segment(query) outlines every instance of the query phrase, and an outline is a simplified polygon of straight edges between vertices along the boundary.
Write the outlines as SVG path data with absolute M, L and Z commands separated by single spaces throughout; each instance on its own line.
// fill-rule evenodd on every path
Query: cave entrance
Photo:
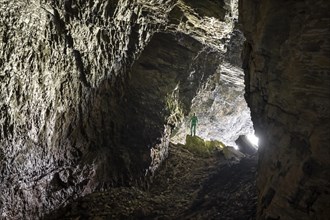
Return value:
M 197 114 L 198 120 L 196 135 L 206 140 L 218 140 L 229 146 L 237 148 L 236 140 L 242 135 L 247 135 L 246 140 L 253 140 L 255 145 L 257 139 L 254 135 L 253 125 L 250 116 L 250 111 L 244 98 L 244 74 L 241 68 L 241 61 L 240 54 L 244 38 L 239 31 L 233 31 L 230 44 L 235 44 L 234 48 L 228 47 L 227 53 L 223 54 L 211 47 L 202 44 L 190 36 L 182 34 L 159 33 L 155 34 L 138 59 L 133 65 L 129 80 L 127 96 L 127 108 L 128 124 L 127 133 L 135 134 L 131 141 L 136 143 L 136 137 L 144 145 L 151 148 L 157 145 L 167 144 L 168 140 L 175 144 L 185 144 L 186 135 L 190 134 L 190 119 L 193 113 Z
M 125 101 L 125 113 L 128 122 L 125 132 L 131 135 L 123 140 L 130 146 L 145 148 L 150 151 L 151 162 L 148 170 L 152 175 L 152 182 L 149 193 L 152 199 L 158 199 L 160 194 L 165 202 L 161 206 L 165 213 L 175 216 L 183 210 L 192 207 L 186 212 L 193 218 L 212 209 L 217 212 L 209 215 L 237 217 L 247 216 L 246 220 L 255 215 L 256 207 L 255 169 L 257 162 L 256 157 L 242 159 L 245 155 L 231 147 L 237 148 L 237 144 L 241 144 L 250 139 L 256 141 L 249 109 L 244 98 L 244 74 L 241 68 L 241 61 L 240 54 L 244 38 L 239 31 L 234 31 L 228 44 L 241 44 L 232 48 L 228 47 L 227 53 L 223 54 L 214 48 L 201 43 L 192 37 L 184 34 L 156 33 L 135 62 L 129 76 Z M 198 119 L 196 138 L 190 138 L 190 118 L 195 113 Z M 214 144 L 221 144 L 222 150 L 212 148 Z M 199 192 L 197 197 L 192 197 L 191 192 Z M 242 152 L 249 154 L 256 154 L 256 149 L 251 152 Z M 174 201 L 175 205 L 167 205 Z M 214 209 L 220 201 L 221 205 Z M 208 195 L 208 201 L 203 200 Z

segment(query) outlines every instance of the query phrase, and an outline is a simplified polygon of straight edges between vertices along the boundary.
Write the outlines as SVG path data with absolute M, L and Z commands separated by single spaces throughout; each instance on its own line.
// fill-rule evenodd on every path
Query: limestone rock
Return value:
M 219 62 L 215 71 L 199 86 L 195 96 L 191 102 L 190 112 L 174 130 L 171 138 L 171 142 L 184 144 L 186 134 L 190 133 L 190 119 L 192 112 L 196 114 L 199 120 L 197 127 L 197 135 L 208 140 L 218 140 L 222 141 L 227 145 L 236 146 L 235 140 L 241 135 L 245 135 L 253 132 L 252 122 L 249 109 L 244 98 L 244 75 L 241 67 L 240 50 L 238 48 L 242 47 L 244 39 L 241 32 L 234 29 L 226 44 L 227 52 L 222 58 L 222 62 Z

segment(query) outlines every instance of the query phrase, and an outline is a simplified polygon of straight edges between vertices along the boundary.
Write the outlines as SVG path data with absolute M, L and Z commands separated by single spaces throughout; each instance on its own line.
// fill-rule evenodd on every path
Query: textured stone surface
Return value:
M 149 0 L 100 0 L 96 1 L 66 0 L 55 1 L 45 0 L 37 1 L 1 0 L 0 11 L 0 206 L 1 219 L 38 219 L 45 213 L 80 196 L 115 185 L 131 185 L 142 183 L 145 173 L 153 173 L 155 169 L 166 156 L 170 133 L 183 117 L 193 111 L 198 113 L 201 123 L 198 131 L 207 138 L 219 137 L 229 146 L 235 136 L 252 130 L 248 111 L 243 98 L 243 83 L 238 50 L 242 37 L 238 31 L 234 31 L 237 14 L 237 1 Z M 330 4 L 327 0 L 302 1 L 266 0 L 262 1 L 242 0 L 240 5 L 241 27 L 247 40 L 244 52 L 246 94 L 261 147 L 258 179 L 259 197 L 258 218 L 263 219 L 327 219 L 329 215 L 329 114 L 329 98 Z M 177 132 L 177 136 L 186 133 L 184 129 Z
M 160 23 L 164 22 L 168 4 L 164 1 L 161 8 L 164 13 L 153 13 L 153 9 L 159 4 L 148 1 L 148 5 L 142 2 L 122 1 L 117 6 L 117 1 L 99 1 L 95 2 L 73 1 L 1 1 L 0 35 L 1 96 L 0 100 L 1 116 L 1 127 L 0 131 L 1 143 L 1 185 L 0 189 L 1 201 L 0 211 L 3 218 L 28 219 L 31 215 L 34 219 L 51 208 L 57 207 L 69 199 L 86 194 L 98 188 L 103 188 L 108 184 L 128 184 L 134 174 L 140 177 L 144 167 L 148 168 L 148 155 L 143 154 L 150 150 L 137 149 L 138 153 L 128 150 L 130 146 L 121 146 L 124 130 L 124 121 L 120 111 L 126 73 L 135 57 L 147 42 Z M 141 156 L 132 158 L 132 154 Z
M 253 133 L 252 123 L 249 109 L 244 98 L 244 80 L 241 58 L 241 53 L 244 37 L 240 31 L 234 29 L 232 33 L 228 36 L 228 42 L 224 45 L 227 49 L 225 54 L 219 54 L 220 60 L 213 74 L 207 77 L 204 83 L 201 83 L 191 103 L 190 112 L 175 129 L 171 138 L 171 142 L 184 144 L 185 140 L 186 134 L 190 134 L 190 118 L 194 112 L 198 118 L 198 123 L 196 131 L 196 135 L 208 140 L 219 140 L 227 145 L 237 147 L 235 141 L 239 136 Z M 212 65 L 208 61 L 202 65 Z M 195 73 L 195 69 L 192 69 L 192 73 Z M 205 72 L 205 74 L 210 74 L 210 72 Z
M 241 0 L 240 5 L 240 12 L 242 27 L 247 40 L 245 47 L 244 64 L 246 79 L 246 96 L 256 131 L 260 139 L 259 158 L 259 171 L 257 183 L 259 189 L 258 208 L 258 219 L 328 219 L 330 215 L 330 205 L 329 201 L 330 185 L 329 181 L 330 169 L 329 157 L 330 153 L 329 143 L 330 123 L 330 27 L 330 2 L 325 0 L 307 1 L 289 1 L 267 0 L 263 1 Z
M 221 61 L 219 52 L 215 51 L 210 48 L 204 46 L 199 42 L 192 38 L 183 34 L 176 35 L 167 33 L 158 33 L 153 36 L 149 43 L 134 64 L 127 84 L 128 92 L 124 99 L 127 103 L 125 113 L 127 120 L 127 133 L 135 136 L 125 138 L 132 144 L 151 147 L 156 146 L 153 150 L 154 155 L 151 167 L 152 172 L 166 156 L 166 150 L 169 140 L 169 136 L 173 127 L 180 121 L 184 114 L 189 112 L 192 99 L 196 94 L 199 87 L 201 87 L 209 75 L 213 74 Z M 137 141 L 136 137 L 140 137 Z
M 75 198 L 97 190 L 105 189 L 112 185 L 131 185 L 141 183 L 146 172 L 153 171 L 166 156 L 170 132 L 183 115 L 189 113 L 191 101 L 196 94 L 219 68 L 225 58 L 237 15 L 237 2 L 229 1 L 195 3 L 195 1 L 105 0 L 92 1 L 70 0 L 51 1 L 47 0 L 37 1 L 1 0 L 0 9 L 0 92 L 0 210 L 1 218 L 10 219 L 37 219 L 45 213 Z M 154 58 L 153 44 L 158 47 L 157 58 L 149 64 L 144 65 L 146 60 Z M 155 78 L 149 75 L 154 67 L 159 69 Z M 177 94 L 175 89 L 178 82 L 186 91 L 181 90 Z M 175 56 L 184 63 L 176 63 L 171 56 Z M 152 88 L 156 85 L 163 90 L 155 92 Z M 137 92 L 146 89 L 141 96 Z M 155 31 L 160 33 L 153 38 Z M 164 82 L 159 79 L 168 77 Z M 241 96 L 242 90 L 236 94 Z M 151 87 L 145 87 L 144 82 Z

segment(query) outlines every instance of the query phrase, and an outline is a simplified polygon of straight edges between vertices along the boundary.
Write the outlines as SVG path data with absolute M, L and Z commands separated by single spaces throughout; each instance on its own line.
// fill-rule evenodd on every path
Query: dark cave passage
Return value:
M 76 201 L 47 216 L 46 219 L 73 219 L 77 218 L 104 219 L 145 219 L 164 218 L 197 219 L 215 218 L 230 219 L 235 218 L 256 219 L 256 189 L 255 182 L 257 157 L 255 148 L 248 144 L 246 138 L 240 137 L 241 142 L 233 142 L 254 150 L 245 155 L 221 142 L 223 133 L 232 140 L 252 131 L 248 108 L 243 97 L 244 88 L 239 58 L 240 48 L 235 52 L 227 50 L 232 55 L 225 58 L 220 52 L 199 42 L 186 34 L 156 33 L 133 65 L 123 84 L 119 82 L 114 83 L 119 90 L 113 89 L 107 81 L 100 86 L 91 99 L 93 103 L 88 111 L 90 115 L 85 134 L 96 134 L 86 139 L 96 139 L 89 148 L 91 158 L 98 154 L 108 159 L 97 171 L 99 181 L 104 181 L 101 192 L 91 194 Z M 209 139 L 205 141 L 199 137 L 186 137 L 190 132 L 184 126 L 192 111 L 196 111 L 199 119 L 196 133 L 203 137 L 202 131 L 214 130 L 210 140 L 210 135 L 206 135 Z M 179 140 L 178 134 L 183 135 L 187 145 L 177 144 L 170 144 L 170 140 Z M 134 179 L 142 175 L 144 169 L 151 179 L 145 179 L 137 184 Z M 109 170 L 110 167 L 118 172 L 119 178 Z M 145 156 L 151 151 L 151 164 Z M 115 181 L 106 189 L 107 180 Z M 235 40 L 242 45 L 242 36 Z M 94 148 L 98 145 L 104 146 L 98 150 Z M 222 116 L 228 120 L 219 121 Z M 219 127 L 223 131 L 219 132 L 215 127 Z M 237 80 L 225 78 L 230 76 Z M 213 122 L 208 124 L 211 117 Z M 147 181 L 147 185 L 142 181 Z
M 250 112 L 243 97 L 244 88 L 241 64 L 239 56 L 244 38 L 236 34 L 228 44 L 228 48 L 235 44 L 235 51 L 227 50 L 227 56 L 185 34 L 156 33 L 134 63 L 124 81 L 104 81 L 93 93 L 85 111 L 90 116 L 84 117 L 82 126 L 89 144 L 89 154 L 82 160 L 87 161 L 95 157 L 100 158 L 95 175 L 99 182 L 98 191 L 77 200 L 46 216 L 45 219 L 153 219 L 157 218 L 172 219 L 207 219 L 211 218 L 231 219 L 235 218 L 248 219 L 256 219 L 256 169 L 257 159 L 256 150 L 248 144 L 247 138 L 240 137 L 239 141 L 234 141 L 239 137 L 253 132 Z M 187 137 L 189 130 L 187 125 L 191 112 L 196 112 L 199 119 L 197 130 L 197 137 Z M 223 143 L 225 137 L 232 143 L 251 148 L 253 152 L 243 151 L 246 155 Z M 143 176 L 144 170 L 150 179 L 143 179 L 136 183 L 137 178 Z M 151 150 L 151 159 L 147 157 Z M 174 140 L 179 144 L 169 143 Z

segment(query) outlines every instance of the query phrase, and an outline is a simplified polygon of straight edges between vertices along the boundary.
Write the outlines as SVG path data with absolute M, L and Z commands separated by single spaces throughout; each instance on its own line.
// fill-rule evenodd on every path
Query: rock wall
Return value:
M 329 181 L 330 169 L 329 157 L 330 153 L 329 143 L 330 123 L 330 64 L 329 60 L 330 52 L 330 2 L 324 0 L 304 1 L 264 0 L 266 1 L 241 0 L 239 9 L 242 28 L 247 39 L 244 51 L 244 63 L 246 90 L 246 98 L 251 111 L 255 129 L 259 138 L 259 166 L 257 184 L 259 189 L 258 208 L 258 219 L 328 219 L 330 214 L 330 206 L 329 199 L 330 185 Z
M 96 1 L 66 0 L 53 1 L 47 0 L 35 1 L 1 0 L 0 37 L 0 122 L 0 213 L 2 219 L 38 219 L 45 213 L 78 197 L 96 190 L 101 190 L 113 185 L 128 185 L 144 183 L 143 178 L 146 172 L 154 170 L 166 155 L 170 131 L 180 114 L 176 110 L 179 105 L 179 100 L 173 84 L 156 94 L 162 96 L 155 105 L 143 106 L 143 98 L 155 100 L 151 95 L 153 91 L 145 92 L 146 96 L 139 96 L 139 103 L 134 99 L 138 96 L 134 91 L 141 89 L 139 82 L 144 80 L 151 86 L 153 82 L 142 73 L 155 67 L 161 69 L 159 77 L 178 70 L 183 74 L 177 75 L 177 82 L 188 82 L 186 77 L 189 69 L 194 63 L 199 64 L 212 63 L 212 65 L 197 69 L 191 84 L 186 84 L 187 91 L 180 95 L 184 110 L 188 108 L 197 88 L 203 80 L 217 68 L 219 57 L 223 57 L 227 50 L 225 43 L 234 26 L 234 21 L 237 17 L 237 2 L 227 1 L 198 3 L 188 0 L 169 1 L 145 0 L 100 0 Z M 179 63 L 167 70 L 172 61 L 166 53 L 172 48 L 166 48 L 165 53 L 157 60 L 146 66 L 144 60 L 151 57 L 152 53 L 147 53 L 146 57 L 141 53 L 149 43 L 160 43 L 159 38 L 152 39 L 155 32 L 159 32 L 164 39 L 172 42 L 178 53 L 184 52 L 186 59 L 183 66 Z M 144 111 L 154 108 L 162 112 L 154 114 Z M 143 72 L 138 71 L 141 64 Z M 163 49 L 167 46 L 159 45 Z
M 219 58 L 215 71 L 205 73 L 206 80 L 202 81 L 194 97 L 191 102 L 190 112 L 175 129 L 171 138 L 171 142 L 185 144 L 186 134 L 190 134 L 190 118 L 194 112 L 198 118 L 198 123 L 196 131 L 196 135 L 208 140 L 218 140 L 229 146 L 237 147 L 235 142 L 240 135 L 252 134 L 254 133 L 249 109 L 244 98 L 244 74 L 242 69 L 241 54 L 243 43 L 245 39 L 239 30 L 235 29 L 228 37 L 224 46 L 227 51 L 223 54 L 219 53 Z M 205 62 L 201 65 L 213 65 L 209 62 Z M 196 72 L 193 68 L 192 73 Z
M 162 13 L 154 13 L 153 8 L 160 4 L 148 0 L 153 7 L 143 2 L 125 1 L 14 1 L 1 0 L 0 35 L 0 67 L 1 71 L 0 126 L 1 153 L 0 170 L 0 208 L 1 218 L 16 219 L 35 219 L 43 213 L 62 204 L 71 199 L 104 187 L 108 184 L 130 184 L 134 176 L 141 176 L 144 167 L 150 163 L 150 159 L 140 152 L 139 157 L 130 157 L 136 152 L 126 151 L 129 147 L 120 145 L 124 130 L 123 117 L 120 113 L 122 99 L 127 71 L 134 60 L 160 24 L 165 22 L 165 16 L 170 5 L 164 1 L 161 5 Z
M 167 147 L 172 130 L 181 120 L 183 116 L 189 112 L 192 100 L 196 95 L 197 91 L 203 84 L 210 75 L 214 74 L 218 66 L 221 61 L 219 52 L 209 47 L 206 47 L 201 43 L 189 36 L 184 34 L 162 33 L 157 33 L 153 37 L 140 56 L 133 65 L 127 85 L 129 91 L 125 97 L 127 101 L 126 110 L 126 114 L 128 121 L 127 126 L 128 134 L 136 134 L 132 137 L 127 137 L 125 141 L 129 141 L 133 145 L 149 146 L 149 148 L 155 146 L 151 168 L 152 172 L 157 168 L 160 163 L 167 155 Z M 140 137 L 137 142 L 135 135 Z

